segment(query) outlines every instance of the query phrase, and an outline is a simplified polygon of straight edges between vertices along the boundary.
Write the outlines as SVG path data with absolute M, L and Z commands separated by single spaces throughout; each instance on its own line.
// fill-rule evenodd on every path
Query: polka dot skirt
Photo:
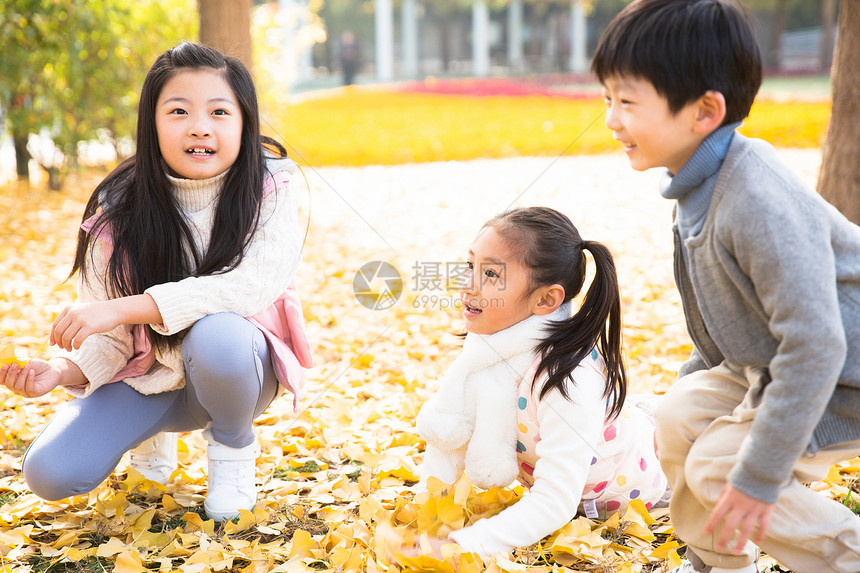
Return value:
M 635 397 L 629 397 L 620 416 L 604 426 L 601 438 L 596 445 L 584 490 L 579 512 L 590 517 L 604 518 L 616 511 L 624 509 L 630 500 L 640 498 L 649 509 L 665 496 L 668 485 L 655 454 L 653 445 L 654 423 L 652 416 L 643 408 L 637 407 Z M 535 445 L 541 440 L 537 418 L 538 392 L 532 393 L 531 382 L 533 376 L 533 371 L 519 383 L 517 452 L 520 465 L 519 479 L 526 487 L 534 484 L 533 472 L 536 462 Z M 595 351 L 580 364 L 605 375 L 605 367 L 601 356 Z

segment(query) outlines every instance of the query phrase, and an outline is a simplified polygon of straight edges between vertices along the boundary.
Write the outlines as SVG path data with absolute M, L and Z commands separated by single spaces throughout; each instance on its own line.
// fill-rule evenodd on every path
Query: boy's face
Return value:
M 697 103 L 690 103 L 675 114 L 671 113 L 666 99 L 660 95 L 648 80 L 616 75 L 605 79 L 603 93 L 607 108 L 605 124 L 613 132 L 613 138 L 622 144 L 632 167 L 639 171 L 657 167 L 665 167 L 676 175 L 706 136 L 693 131 L 699 111 Z

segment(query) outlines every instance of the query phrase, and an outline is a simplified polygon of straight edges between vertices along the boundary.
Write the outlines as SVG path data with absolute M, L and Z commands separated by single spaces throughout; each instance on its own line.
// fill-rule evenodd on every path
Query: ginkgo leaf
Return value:
M 647 527 L 657 522 L 650 514 L 643 501 L 637 498 L 632 500 L 629 502 L 622 518 L 622 521 L 629 522 L 633 522 L 637 523 L 643 527 Z
M 658 559 L 665 559 L 673 551 L 674 551 L 680 547 L 680 545 L 677 541 L 673 540 L 662 544 L 653 550 L 651 556 Z
M 843 479 L 840 471 L 838 467 L 834 465 L 830 468 L 826 477 L 821 481 L 823 481 L 831 485 L 842 485 Z
M 20 367 L 23 367 L 28 363 L 17 358 L 14 344 L 7 344 L 0 348 L 0 367 L 7 365 L 16 364 Z
M 68 547 L 65 551 L 65 558 L 73 562 L 77 562 L 88 558 L 93 556 L 94 552 L 93 548 L 87 550 L 83 550 L 73 547 Z
M 114 573 L 144 573 L 148 570 L 142 564 L 139 556 L 135 550 L 119 554 L 116 558 L 114 568 Z
M 182 546 L 178 539 L 173 539 L 167 544 L 163 546 L 157 556 L 158 558 L 183 556 L 184 557 L 190 555 L 191 551 Z
M 292 537 L 292 544 L 289 556 L 290 558 L 297 557 L 313 557 L 313 551 L 319 548 L 319 543 L 313 539 L 309 532 L 300 529 L 295 531 Z
M 128 549 L 127 545 L 123 543 L 117 538 L 111 538 L 106 542 L 98 546 L 97 555 L 100 557 L 111 557 L 120 553 Z
M 667 567 L 671 570 L 675 568 L 680 567 L 682 563 L 682 561 L 676 550 L 672 549 L 666 558 Z
M 460 507 L 466 507 L 468 499 L 472 489 L 472 485 L 470 480 L 464 473 L 455 484 L 453 502 Z
M 453 497 L 447 497 L 439 500 L 436 507 L 438 520 L 452 529 L 461 529 L 465 523 L 465 515 L 462 507 L 456 503 Z
M 452 564 L 448 562 L 426 554 L 414 556 L 408 556 L 398 552 L 395 557 L 398 564 L 406 571 L 430 572 L 430 571 L 442 573 L 455 573 Z
M 243 509 L 239 509 L 240 517 L 235 523 L 232 520 L 225 523 L 224 528 L 225 532 L 229 534 L 241 532 L 251 528 L 257 523 L 253 512 Z

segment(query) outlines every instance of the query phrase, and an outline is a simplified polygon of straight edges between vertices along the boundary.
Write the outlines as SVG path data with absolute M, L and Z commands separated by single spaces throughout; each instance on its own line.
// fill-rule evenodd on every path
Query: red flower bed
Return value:
M 431 77 L 423 81 L 410 82 L 400 87 L 399 91 L 407 93 L 425 93 L 455 95 L 484 96 L 526 96 L 537 95 L 577 99 L 594 98 L 597 90 L 587 91 L 581 86 L 567 84 L 549 79 L 539 81 L 524 79 L 497 78 L 439 79 Z

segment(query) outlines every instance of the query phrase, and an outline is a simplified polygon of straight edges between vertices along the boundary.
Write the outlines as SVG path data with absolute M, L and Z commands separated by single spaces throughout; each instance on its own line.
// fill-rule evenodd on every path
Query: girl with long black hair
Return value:
M 136 153 L 97 185 L 85 210 L 72 273 L 80 273 L 78 302 L 64 309 L 52 325 L 51 342 L 62 349 L 54 358 L 0 368 L 0 382 L 18 394 L 34 398 L 61 386 L 75 397 L 42 430 L 25 455 L 22 469 L 29 488 L 42 498 L 54 500 L 91 491 L 113 471 L 126 451 L 132 450 L 131 465 L 151 479 L 166 483 L 176 466 L 176 432 L 203 429 L 208 442 L 208 491 L 204 504 L 206 513 L 215 520 L 227 520 L 256 504 L 255 467 L 259 451 L 252 424 L 285 386 L 298 400 L 304 384 L 302 368 L 312 365 L 293 283 L 301 250 L 295 193 L 290 183 L 296 167 L 280 144 L 261 136 L 256 91 L 248 70 L 236 59 L 199 44 L 182 43 L 160 55 L 146 76 L 139 103 Z

